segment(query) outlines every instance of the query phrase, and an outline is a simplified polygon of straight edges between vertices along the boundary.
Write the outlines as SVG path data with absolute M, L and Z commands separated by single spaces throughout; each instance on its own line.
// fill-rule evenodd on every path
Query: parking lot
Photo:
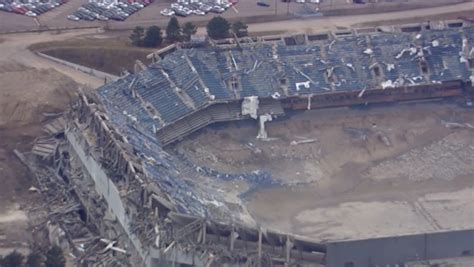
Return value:
M 0 10 L 7 12 L 23 15 L 30 17 L 36 17 L 57 7 L 68 2 L 68 0 L 51 0 L 46 2 L 37 0 L 28 1 L 6 0 L 0 0 Z
M 124 0 L 120 1 L 106 0 L 95 0 L 85 4 L 80 7 L 70 15 L 67 16 L 67 19 L 73 21 L 81 21 L 79 20 L 92 21 L 96 20 L 103 21 L 114 20 L 118 21 L 122 21 L 126 20 L 129 16 L 139 11 L 149 5 L 154 1 L 152 0 L 130 0 L 126 1 Z

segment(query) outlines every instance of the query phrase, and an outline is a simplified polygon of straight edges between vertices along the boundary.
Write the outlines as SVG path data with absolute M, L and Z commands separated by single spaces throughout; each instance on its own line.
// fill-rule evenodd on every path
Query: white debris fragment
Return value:
M 438 40 L 433 40 L 431 44 L 433 47 L 438 47 L 440 44 Z
M 374 53 L 372 49 L 368 48 L 366 49 L 362 52 L 368 55 L 372 55 Z
M 373 69 L 376 65 L 377 67 L 377 63 L 374 63 L 370 65 L 369 68 L 369 69 Z
M 268 135 L 265 129 L 265 123 L 268 121 L 272 121 L 272 117 L 270 114 L 267 114 L 259 116 L 259 131 L 257 137 L 257 139 L 267 139 L 268 137 Z
M 327 77 L 331 77 L 334 71 L 334 67 L 330 67 L 332 68 L 327 69 Z
M 278 92 L 275 92 L 271 95 L 273 99 L 279 99 L 281 96 L 282 95 Z
M 300 91 L 301 90 L 301 86 L 302 86 L 307 89 L 311 88 L 310 87 L 310 83 L 312 82 L 308 81 L 305 81 L 307 82 L 299 82 L 295 83 L 296 89 L 296 91 Z
M 378 139 L 384 143 L 387 147 L 391 147 L 392 145 L 391 141 L 390 140 L 382 131 L 378 131 L 376 135 L 377 135 Z
M 415 81 L 411 78 L 410 77 L 406 77 L 404 78 L 410 82 L 410 85 L 416 85 Z
M 465 38 L 463 38 L 462 41 L 462 50 L 460 50 L 464 53 L 467 53 L 468 44 L 468 40 Z
M 366 90 L 366 88 L 365 88 L 358 94 L 358 98 L 362 98 L 362 97 Z
M 38 192 L 39 191 L 38 188 L 37 188 L 33 186 L 31 186 L 28 190 L 31 192 Z
M 409 47 L 411 48 L 406 48 L 402 50 L 399 54 L 397 54 L 395 58 L 398 59 L 399 59 L 407 52 L 409 52 L 411 56 L 412 55 L 413 55 L 417 53 L 417 48 L 415 47 Z
M 388 72 L 389 70 L 389 72 L 395 69 L 395 65 L 393 64 L 386 64 L 386 68 Z
M 468 61 L 464 56 L 460 56 L 460 63 L 467 63 Z
M 258 96 L 248 96 L 250 97 L 245 97 L 242 103 L 241 108 L 242 115 L 250 115 L 251 118 L 256 119 L 258 118 L 257 113 L 259 105 L 259 101 Z
M 382 89 L 391 88 L 395 88 L 395 87 L 394 83 L 390 80 L 388 80 L 381 83 L 381 85 Z
M 463 128 L 474 129 L 474 126 L 472 124 L 468 123 L 462 123 L 450 122 L 442 121 L 442 122 L 445 126 L 445 127 L 453 129 L 459 128 Z
M 423 36 L 421 34 L 417 34 L 415 37 L 417 39 L 419 39 Z
M 316 139 L 306 139 L 304 140 L 294 140 L 290 142 L 290 145 L 297 145 L 302 144 L 313 143 L 317 141 Z
M 474 75 L 471 75 L 469 78 L 472 84 L 473 83 L 474 85 Z
M 355 71 L 355 70 L 354 66 L 350 63 L 348 63 L 345 65 L 353 71 Z

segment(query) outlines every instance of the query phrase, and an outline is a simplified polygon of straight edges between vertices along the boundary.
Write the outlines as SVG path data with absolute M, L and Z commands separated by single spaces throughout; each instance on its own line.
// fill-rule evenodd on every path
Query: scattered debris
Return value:
M 390 140 L 386 134 L 385 134 L 381 131 L 377 131 L 377 133 L 376 134 L 378 139 L 384 143 L 387 147 L 391 147 L 392 145 L 391 141 Z
M 463 128 L 474 129 L 474 125 L 473 125 L 469 123 L 462 123 L 448 122 L 444 121 L 442 122 L 447 128 L 456 129 Z
M 290 145 L 295 145 L 304 144 L 317 142 L 317 139 L 308 139 L 304 140 L 294 140 L 290 142 Z

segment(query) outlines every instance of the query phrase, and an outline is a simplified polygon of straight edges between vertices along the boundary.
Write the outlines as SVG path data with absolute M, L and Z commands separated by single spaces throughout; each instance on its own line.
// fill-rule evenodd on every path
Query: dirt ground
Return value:
M 177 145 L 198 165 L 208 166 L 225 173 L 239 173 L 260 170 L 269 172 L 283 185 L 275 188 L 263 188 L 246 197 L 247 206 L 252 215 L 265 227 L 321 240 L 350 239 L 466 228 L 474 226 L 474 160 L 474 129 L 449 129 L 445 122 L 474 123 L 474 110 L 461 108 L 451 104 L 418 104 L 390 105 L 363 110 L 351 109 L 337 109 L 312 111 L 294 115 L 289 119 L 280 119 L 267 124 L 270 141 L 256 140 L 257 131 L 256 122 L 229 123 L 228 127 L 220 126 L 205 129 Z
M 33 43 L 70 37 L 75 34 L 70 33 L 62 36 L 49 34 L 21 35 L 2 36 L 3 42 L 0 43 L 0 84 L 0 173 L 2 184 L 0 188 L 0 255 L 4 255 L 15 249 L 26 254 L 33 240 L 33 233 L 30 227 L 39 222 L 29 221 L 28 216 L 31 210 L 42 205 L 41 197 L 36 193 L 28 191 L 30 187 L 34 185 L 34 180 L 32 176 L 13 154 L 13 150 L 28 151 L 36 138 L 42 135 L 41 124 L 48 119 L 43 113 L 55 113 L 64 111 L 68 106 L 80 83 L 98 85 L 100 82 L 81 73 L 51 63 L 39 57 L 27 50 L 27 46 Z
M 73 81 L 52 70 L 38 70 L 15 64 L 0 62 L 0 80 L 2 87 L 0 94 L 0 170 L 2 178 L 2 186 L 0 190 L 0 235 L 0 254 L 9 252 L 12 248 L 25 251 L 30 247 L 28 243 L 32 241 L 27 217 L 27 213 L 40 198 L 36 193 L 29 192 L 29 188 L 35 184 L 31 176 L 21 163 L 17 160 L 12 152 L 14 148 L 24 152 L 31 148 L 32 143 L 41 133 L 40 124 L 44 119 L 42 112 L 60 112 L 66 108 L 70 95 L 64 90 L 77 86 Z

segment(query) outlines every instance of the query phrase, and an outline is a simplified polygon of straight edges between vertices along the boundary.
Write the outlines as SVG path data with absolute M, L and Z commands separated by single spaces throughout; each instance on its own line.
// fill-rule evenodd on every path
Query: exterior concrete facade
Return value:
M 387 267 L 404 266 L 407 262 L 457 257 L 468 255 L 474 253 L 474 230 L 463 230 L 461 231 L 455 231 L 431 233 L 405 236 L 400 236 L 372 239 L 337 242 L 327 244 L 327 267 Z

